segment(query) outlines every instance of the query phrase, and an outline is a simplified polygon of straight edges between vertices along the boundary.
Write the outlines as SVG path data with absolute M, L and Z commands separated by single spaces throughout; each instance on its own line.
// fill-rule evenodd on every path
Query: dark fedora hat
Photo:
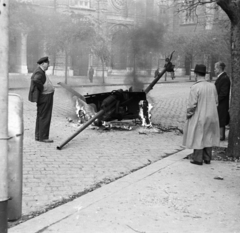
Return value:
M 202 75 L 206 75 L 207 71 L 206 73 L 206 66 L 202 64 L 196 64 L 194 71 L 194 73 L 197 73 Z
M 40 58 L 37 62 L 38 65 L 39 63 L 39 65 L 43 63 L 49 63 L 49 60 L 47 56 L 45 57 Z

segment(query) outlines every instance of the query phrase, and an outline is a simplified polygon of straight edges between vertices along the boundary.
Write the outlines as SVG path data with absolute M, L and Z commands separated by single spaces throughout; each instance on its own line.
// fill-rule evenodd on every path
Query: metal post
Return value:
M 8 230 L 7 217 L 8 189 L 8 176 L 7 178 L 8 170 L 7 162 L 8 160 L 8 127 L 8 49 L 9 45 L 8 38 L 8 18 L 9 0 L 0 0 L 0 39 L 0 82 L 1 82 L 0 89 L 0 138 L 0 171 L 0 233 L 6 233 Z

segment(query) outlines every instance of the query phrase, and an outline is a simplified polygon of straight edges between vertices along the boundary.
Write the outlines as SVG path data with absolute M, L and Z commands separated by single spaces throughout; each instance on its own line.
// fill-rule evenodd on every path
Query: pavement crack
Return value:
M 145 232 L 139 231 L 132 228 L 131 226 L 127 225 L 126 226 L 128 227 L 132 230 L 138 233 L 147 233 Z
M 34 233 L 42 233 L 50 227 L 68 218 L 74 214 L 73 212 L 72 214 L 70 214 L 59 220 L 43 228 L 36 232 Z

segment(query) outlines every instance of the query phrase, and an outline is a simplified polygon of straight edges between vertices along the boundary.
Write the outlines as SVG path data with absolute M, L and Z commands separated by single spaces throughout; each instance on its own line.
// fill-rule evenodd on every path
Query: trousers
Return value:
M 53 105 L 53 97 L 54 93 L 49 93 L 51 94 L 41 94 L 37 103 L 37 113 L 35 131 L 35 139 L 40 141 L 42 140 L 49 139 L 50 126 L 51 122 L 52 113 Z
M 212 157 L 212 147 L 205 147 L 207 148 L 199 149 L 194 149 L 193 153 L 192 158 L 194 161 L 202 163 L 204 161 L 202 160 L 207 161 L 211 161 Z

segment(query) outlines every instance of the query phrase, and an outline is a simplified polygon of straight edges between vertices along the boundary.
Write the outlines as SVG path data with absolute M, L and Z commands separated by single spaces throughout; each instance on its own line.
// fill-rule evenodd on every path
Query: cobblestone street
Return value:
M 182 135 L 175 132 L 170 132 L 160 133 L 152 129 L 148 130 L 138 126 L 134 126 L 133 130 L 129 131 L 112 130 L 108 131 L 87 129 L 76 137 L 70 142 L 60 151 L 56 149 L 59 144 L 74 133 L 77 129 L 77 121 L 73 104 L 68 96 L 62 88 L 57 88 L 55 93 L 53 114 L 51 128 L 50 137 L 55 140 L 53 144 L 45 144 L 34 141 L 34 133 L 36 110 L 35 104 L 31 103 L 27 100 L 28 90 L 25 89 L 10 91 L 21 95 L 24 100 L 24 122 L 25 130 L 24 134 L 23 171 L 23 215 L 29 214 L 36 211 L 42 211 L 50 206 L 68 199 L 82 192 L 93 189 L 117 179 L 158 160 L 169 154 L 174 153 L 182 149 L 181 145 Z M 186 102 L 190 87 L 192 83 L 187 82 L 185 83 L 171 83 L 157 84 L 149 94 L 148 99 L 154 106 L 152 113 L 152 123 L 159 124 L 164 127 L 176 126 L 182 129 L 185 117 Z M 80 94 L 103 92 L 121 88 L 125 89 L 125 87 L 109 87 L 89 87 L 75 88 Z M 68 116 L 74 120 L 72 123 L 67 120 Z

